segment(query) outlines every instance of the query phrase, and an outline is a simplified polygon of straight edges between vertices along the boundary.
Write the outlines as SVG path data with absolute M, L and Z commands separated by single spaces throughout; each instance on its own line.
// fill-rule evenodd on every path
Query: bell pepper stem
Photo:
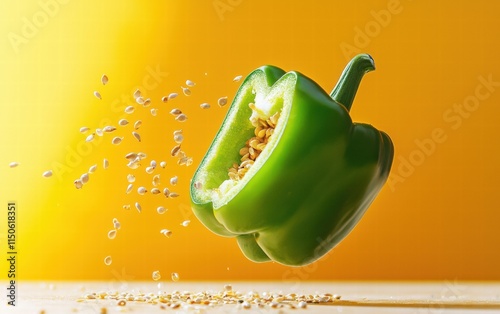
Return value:
M 359 54 L 350 61 L 345 68 L 337 84 L 330 94 L 331 98 L 336 102 L 344 106 L 349 112 L 351 107 L 363 75 L 375 69 L 374 61 L 370 55 L 366 54 Z

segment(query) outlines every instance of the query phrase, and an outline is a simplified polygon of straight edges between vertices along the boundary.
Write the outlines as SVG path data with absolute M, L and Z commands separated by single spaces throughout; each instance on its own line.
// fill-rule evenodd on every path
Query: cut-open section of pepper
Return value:
M 317 260 L 342 240 L 354 227 L 386 181 L 393 159 L 393 147 L 390 138 L 370 125 L 353 123 L 349 115 L 349 111 L 363 74 L 374 69 L 372 57 L 358 54 L 346 67 L 339 82 L 330 95 L 312 80 L 297 72 L 286 72 L 274 66 L 264 66 L 252 72 L 243 82 L 235 97 L 223 123 L 192 179 L 191 192 L 192 207 L 195 214 L 206 227 L 218 235 L 237 237 L 238 243 L 244 254 L 253 261 L 264 261 L 273 260 L 286 265 L 304 265 Z

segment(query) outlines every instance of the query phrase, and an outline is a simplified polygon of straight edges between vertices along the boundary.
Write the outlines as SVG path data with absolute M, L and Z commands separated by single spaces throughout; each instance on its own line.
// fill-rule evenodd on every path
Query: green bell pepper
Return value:
M 349 111 L 363 75 L 374 69 L 374 61 L 368 54 L 360 54 L 350 61 L 330 95 L 309 78 L 297 72 L 286 72 L 274 66 L 262 66 L 248 75 L 239 89 L 220 129 L 193 177 L 191 187 L 192 209 L 199 220 L 214 233 L 226 237 L 235 237 L 245 256 L 254 262 L 275 261 L 284 265 L 299 266 L 314 262 L 333 248 L 353 229 L 376 196 L 387 179 L 393 159 L 393 145 L 388 135 L 367 124 L 353 123 L 349 115 Z M 266 119 L 277 112 L 281 114 L 265 147 L 241 180 L 228 179 L 228 169 L 241 159 L 240 150 L 254 134 L 256 118 Z

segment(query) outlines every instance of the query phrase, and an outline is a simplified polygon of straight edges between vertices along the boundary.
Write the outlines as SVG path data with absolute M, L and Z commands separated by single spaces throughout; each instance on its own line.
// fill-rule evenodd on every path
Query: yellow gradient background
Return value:
M 386 0 L 358 3 L 346 1 L 266 1 L 262 0 L 158 1 L 93 1 L 51 0 L 27 1 L 3 0 L 0 12 L 0 122 L 2 152 L 0 156 L 0 257 L 6 254 L 6 202 L 18 202 L 18 279 L 65 280 L 150 280 L 152 271 L 159 270 L 163 280 L 170 280 L 170 272 L 177 272 L 182 280 L 357 280 L 455 279 L 500 280 L 499 175 L 500 60 L 498 39 L 500 3 L 492 1 L 433 1 Z M 216 105 L 218 97 L 232 97 L 240 84 L 231 80 L 267 63 L 302 72 L 330 91 L 349 58 L 359 51 L 372 54 L 378 69 L 364 78 L 351 112 L 354 121 L 370 123 L 391 135 L 395 145 L 395 158 L 390 180 L 354 231 L 334 250 L 317 263 L 299 269 L 271 263 L 255 264 L 243 257 L 234 239 L 219 238 L 203 227 L 190 212 L 188 186 L 191 177 L 228 109 Z M 88 144 L 78 128 L 116 125 L 127 105 L 132 104 L 131 93 L 139 87 L 158 110 L 156 118 L 140 106 L 128 121 L 143 120 L 141 144 L 131 137 L 131 124 Z M 159 195 L 137 195 L 139 184 L 151 189 L 151 177 L 141 168 L 131 172 L 123 157 L 129 151 L 146 151 L 149 160 L 167 161 L 167 168 L 155 170 L 161 174 L 162 184 L 181 195 L 173 200 Z M 195 160 L 191 167 L 178 166 L 169 153 L 174 144 L 172 132 L 181 127 L 184 131 L 183 150 Z M 76 190 L 72 182 L 94 164 L 99 166 L 82 190 Z M 175 122 L 169 111 L 178 107 L 189 116 L 185 123 Z M 138 175 L 133 193 L 125 194 L 127 173 Z M 106 238 L 115 217 L 122 225 L 115 240 Z M 188 98 L 180 90 L 188 78 L 197 84 Z M 142 213 L 122 209 L 123 204 L 142 203 Z M 179 97 L 166 104 L 160 98 L 172 92 L 180 93 Z M 1 257 L 0 278 L 6 278 L 7 265 Z M 173 231 L 172 238 L 166 238 L 158 232 L 165 227 Z M 113 136 L 125 136 L 120 146 L 110 144 Z M 177 174 L 180 183 L 173 188 L 167 180 Z M 169 209 L 164 215 L 157 215 L 155 208 L 161 205 Z M 108 86 L 99 82 L 103 72 L 110 76 Z M 111 254 L 114 263 L 106 267 L 102 259 Z M 54 177 L 42 178 L 43 171 L 54 169 Z M 110 159 L 109 169 L 102 169 L 102 158 Z M 205 101 L 213 107 L 204 111 L 198 106 Z M 11 161 L 19 161 L 19 168 L 8 168 Z M 94 90 L 101 92 L 102 101 L 93 97 Z M 179 224 L 186 219 L 192 220 L 187 228 Z

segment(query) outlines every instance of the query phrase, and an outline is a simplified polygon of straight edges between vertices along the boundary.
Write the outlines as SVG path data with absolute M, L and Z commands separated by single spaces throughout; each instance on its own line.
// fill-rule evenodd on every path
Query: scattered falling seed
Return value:
M 88 173 L 94 173 L 96 171 L 97 167 L 97 165 L 91 165 L 93 166 L 89 167 Z
M 20 165 L 19 164 L 18 162 L 12 162 L 10 163 L 9 164 L 10 169 L 11 168 L 14 168 Z
M 109 231 L 107 236 L 108 236 L 109 239 L 115 239 L 117 231 L 115 230 L 117 229 L 113 229 Z
M 196 85 L 193 81 L 189 80 L 186 80 L 186 85 L 190 87 L 192 87 Z
M 83 134 L 89 131 L 91 129 L 88 127 L 81 127 L 79 131 Z
M 117 145 L 119 145 L 122 141 L 123 137 L 114 137 L 112 140 L 112 144 Z
M 132 131 L 132 134 L 140 143 L 141 141 L 140 133 L 139 135 L 138 133 L 134 131 L 133 133 Z
M 175 119 L 177 121 L 181 122 L 185 122 L 187 120 L 187 116 L 184 114 L 182 113 L 178 115 Z
M 105 126 L 102 130 L 103 132 L 108 133 L 112 132 L 116 130 L 116 127 L 112 126 Z
M 157 213 L 160 214 L 164 214 L 167 210 L 165 207 L 161 206 L 160 205 L 157 209 Z
M 143 210 L 142 209 L 141 205 L 137 202 L 136 201 L 135 206 L 139 213 Z
M 189 88 L 185 87 L 183 87 L 181 86 L 183 93 L 185 96 L 190 96 L 191 94 L 191 90 Z
M 158 163 L 154 160 L 151 160 L 150 162 L 150 166 L 154 168 L 156 168 L 157 164 Z
M 154 168 L 150 166 L 148 166 L 149 167 L 146 167 L 145 171 L 147 172 L 145 173 L 152 174 L 154 172 Z
M 131 169 L 136 169 L 141 166 L 140 165 L 140 164 L 136 162 L 132 161 L 131 161 L 126 165 Z
M 167 237 L 170 237 L 172 235 L 172 231 L 167 229 L 163 229 L 159 232 L 162 234 Z
M 180 144 L 178 145 L 176 145 L 171 151 L 171 156 L 175 157 L 176 156 L 177 156 L 180 150 L 181 146 Z
M 180 195 L 178 193 L 172 192 L 169 194 L 169 197 L 174 198 L 178 197 Z
M 116 230 L 119 230 L 121 227 L 121 225 L 117 218 L 113 218 L 113 225 Z
M 127 194 L 129 194 L 133 188 L 133 184 L 131 183 L 127 186 L 126 193 Z
M 52 170 L 50 170 L 43 172 L 42 176 L 47 178 L 52 176 L 53 174 Z
M 148 99 L 145 99 L 142 105 L 144 106 L 142 107 L 149 107 L 151 105 L 151 101 L 150 98 L 146 98 Z
M 158 186 L 160 183 L 160 175 L 158 174 L 154 176 L 152 182 L 153 186 Z
M 81 179 L 78 179 L 74 181 L 75 188 L 77 189 L 81 189 L 83 186 L 83 181 L 82 183 Z
M 80 179 L 83 184 L 86 184 L 89 180 L 89 174 L 87 173 L 85 173 L 81 175 Z
M 203 109 L 209 109 L 210 107 L 211 106 L 207 103 L 204 103 L 200 104 L 200 107 Z
M 141 96 L 141 92 L 138 88 L 133 94 L 134 99 L 135 99 Z
M 126 155 L 125 156 L 126 159 L 130 160 L 134 160 L 138 157 L 137 153 L 131 152 Z
M 161 99 L 161 101 L 165 103 L 168 102 L 168 96 L 163 96 Z
M 131 206 L 127 204 L 125 205 L 123 205 L 123 209 L 126 210 L 130 210 Z
M 176 176 L 172 177 L 170 180 L 170 184 L 172 185 L 176 185 L 178 182 L 178 177 Z
M 142 123 L 142 122 L 141 120 L 137 120 L 134 124 L 134 129 L 137 130 L 141 127 Z
M 152 275 L 152 279 L 155 281 L 157 281 L 161 279 L 161 276 L 159 271 L 153 271 Z
M 190 220 L 186 220 L 181 223 L 181 224 L 183 227 L 187 227 L 190 223 Z
M 218 99 L 218 105 L 221 107 L 226 105 L 227 103 L 227 97 L 222 97 Z
M 112 260 L 111 256 L 106 256 L 104 259 L 104 261 L 105 265 L 109 266 L 110 264 L 111 266 Z
M 135 107 L 131 106 L 127 106 L 124 111 L 124 112 L 128 114 L 132 114 L 135 110 Z
M 125 126 L 129 123 L 128 120 L 124 119 L 120 119 L 118 122 L 119 125 L 121 126 Z
M 153 108 L 150 110 L 152 116 L 157 116 L 158 110 L 159 109 Z
M 135 182 L 135 178 L 136 179 L 134 175 L 130 174 L 128 174 L 127 176 L 127 180 L 130 184 L 131 183 Z
M 102 100 L 102 98 L 99 92 L 98 91 L 94 91 L 94 96 L 99 99 Z
M 171 110 L 170 113 L 171 114 L 175 116 L 177 116 L 183 113 L 182 112 L 180 109 L 175 108 Z
M 142 152 L 139 152 L 137 153 L 138 157 L 141 157 L 139 158 L 144 159 L 148 156 L 146 154 Z
M 242 76 L 240 75 L 236 76 L 233 80 L 235 82 L 237 82 L 241 80 Z
M 165 161 L 161 161 L 160 163 L 160 167 L 165 168 L 167 164 Z
M 161 193 L 161 191 L 157 188 L 152 188 L 151 190 L 151 194 L 156 195 Z
M 170 190 L 168 188 L 164 188 L 163 190 L 163 194 L 166 195 L 164 196 L 168 198 L 170 194 Z
M 105 157 L 103 160 L 103 169 L 107 169 L 109 166 L 109 162 Z
M 144 195 L 147 191 L 147 189 L 146 188 L 141 186 L 142 187 L 139 187 L 137 191 L 139 195 Z
M 90 142 L 94 140 L 95 136 L 95 133 L 93 133 L 89 135 L 86 137 L 86 142 Z
M 95 132 L 95 134 L 101 137 L 103 136 L 103 130 L 99 128 L 97 128 Z
M 178 135 L 174 135 L 174 141 L 178 144 L 182 143 L 183 139 L 184 139 L 182 134 L 176 134 Z
M 170 93 L 168 96 L 168 100 L 171 100 L 177 97 L 179 95 L 176 93 Z
M 103 74 L 101 78 L 101 81 L 103 85 L 106 85 L 107 84 L 109 80 L 106 74 Z
M 179 279 L 179 274 L 175 272 L 174 271 L 171 275 L 171 277 L 172 281 L 177 282 Z

